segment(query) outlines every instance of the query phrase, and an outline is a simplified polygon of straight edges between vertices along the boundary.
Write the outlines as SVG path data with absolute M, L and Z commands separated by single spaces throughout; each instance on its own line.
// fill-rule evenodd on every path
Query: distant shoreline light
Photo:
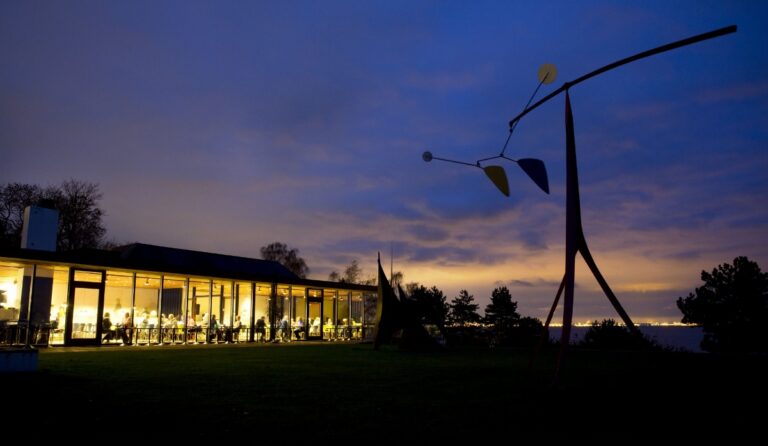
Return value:
M 679 322 L 661 322 L 652 321 L 648 322 L 635 323 L 635 325 L 639 327 L 646 327 L 650 326 L 659 327 L 700 327 L 696 324 L 687 324 Z M 577 322 L 573 323 L 573 327 L 591 327 L 593 322 L 598 322 L 596 321 L 588 321 L 584 322 Z M 550 327 L 562 328 L 562 323 L 551 323 Z M 617 325 L 621 326 L 625 326 L 624 322 L 617 321 Z

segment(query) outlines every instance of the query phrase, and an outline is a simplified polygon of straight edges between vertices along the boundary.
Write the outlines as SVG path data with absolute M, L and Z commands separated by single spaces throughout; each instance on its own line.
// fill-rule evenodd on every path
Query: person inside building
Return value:
M 131 345 L 132 325 L 132 321 L 131 317 L 130 312 L 126 312 L 119 326 L 118 332 L 121 337 L 122 341 L 122 345 Z
M 231 331 L 231 337 L 230 341 L 233 342 L 238 342 L 239 340 L 239 335 L 242 324 L 240 315 L 235 315 Z
M 109 313 L 104 313 L 102 321 L 102 332 L 104 333 L 104 337 L 102 339 L 102 343 L 108 342 L 116 338 L 116 332 L 113 328 Z
M 284 316 L 280 322 L 278 328 L 278 337 L 280 342 L 290 342 L 289 325 L 288 317 Z
M 266 326 L 265 317 L 261 316 L 256 322 L 256 331 L 255 329 L 256 337 L 256 342 L 266 342 Z
M 215 314 L 211 314 L 210 318 L 209 327 L 209 337 L 208 341 L 212 343 L 214 339 L 219 340 L 219 325 Z
M 320 317 L 315 317 L 310 328 L 310 335 L 313 336 L 319 336 L 321 333 L 321 321 Z
M 293 331 L 295 336 L 296 340 L 301 340 L 301 336 L 304 331 L 304 323 L 303 318 L 299 317 L 299 318 Z

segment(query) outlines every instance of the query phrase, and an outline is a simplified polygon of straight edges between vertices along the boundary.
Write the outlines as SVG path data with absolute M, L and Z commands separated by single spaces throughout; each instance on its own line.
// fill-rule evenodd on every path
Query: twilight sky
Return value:
M 635 321 L 680 320 L 674 301 L 700 284 L 699 273 L 744 254 L 768 269 L 768 2 L 688 1 L 598 2 L 246 1 L 3 1 L 0 7 L 0 182 L 55 184 L 71 177 L 101 184 L 109 238 L 253 257 L 261 246 L 279 240 L 299 249 L 317 279 L 357 258 L 368 275 L 374 275 L 377 250 L 388 260 L 391 246 L 406 280 L 439 286 L 451 298 L 466 287 L 484 307 L 494 286 L 508 284 L 523 314 L 544 317 L 564 269 L 564 96 L 551 101 L 521 121 L 510 143 L 509 156 L 542 158 L 548 167 L 552 194 L 545 195 L 513 165 L 506 165 L 513 196 L 501 196 L 479 170 L 443 163 L 422 163 L 421 152 L 470 161 L 497 154 L 507 134 L 507 122 L 521 110 L 537 83 L 536 72 L 543 62 L 558 66 L 558 81 L 541 89 L 540 97 L 569 80 L 615 60 L 675 40 L 737 23 L 738 33 L 637 62 L 575 87 L 571 92 L 579 160 L 584 228 L 596 262 Z M 616 316 L 579 257 L 575 311 L 576 321 Z

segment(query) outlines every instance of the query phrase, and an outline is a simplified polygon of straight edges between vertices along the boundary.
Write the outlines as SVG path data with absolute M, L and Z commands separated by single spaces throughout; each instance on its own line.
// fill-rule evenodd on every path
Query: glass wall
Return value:
M 148 345 L 157 343 L 172 344 L 200 342 L 301 339 L 308 335 L 315 338 L 348 340 L 362 337 L 364 328 L 372 328 L 376 298 L 375 293 L 329 288 L 325 289 L 279 284 L 274 286 L 269 283 L 210 279 L 127 271 L 107 270 L 104 274 L 103 310 L 100 319 L 98 286 L 102 273 L 74 269 L 74 279 L 83 286 L 73 289 L 70 297 L 69 267 L 37 264 L 31 311 L 33 322 L 38 313 L 40 330 L 30 330 L 31 342 L 63 345 L 67 317 L 71 317 L 72 339 L 92 340 L 103 343 Z M 7 342 L 10 336 L 25 341 L 26 331 L 17 327 L 26 317 L 25 293 L 29 293 L 33 263 L 0 262 L 0 344 Z M 210 321 L 214 316 L 220 328 L 214 331 L 210 326 Z M 287 326 L 282 334 L 279 329 L 283 320 Z M 263 330 L 257 330 L 259 320 L 263 320 Z M 96 338 L 99 326 L 102 332 L 102 339 Z M 68 300 L 74 304 L 69 309 Z
M 291 327 L 290 320 L 290 309 L 291 291 L 290 286 L 278 285 L 277 290 L 277 298 L 273 307 L 274 321 L 274 328 L 280 341 L 286 341 L 290 340 Z
M 220 324 L 228 327 L 232 326 L 234 319 L 234 289 L 231 281 L 222 282 L 222 292 L 221 315 Z
M 131 343 L 133 314 L 131 314 L 133 297 L 133 274 L 129 273 L 112 271 L 107 271 L 105 280 L 102 334 L 104 343 L 122 343 L 127 344 Z M 106 322 L 108 318 L 110 322 Z
M 270 339 L 270 328 L 271 330 L 269 311 L 271 300 L 271 285 L 267 283 L 256 283 L 256 299 L 254 309 L 254 317 L 256 328 L 256 332 L 254 338 L 257 341 L 265 341 Z M 263 324 L 263 334 L 261 330 L 262 323 L 257 321 L 262 320 Z
M 233 322 L 233 340 L 237 342 L 246 341 L 250 339 L 252 310 L 251 305 L 251 299 L 253 287 L 250 282 L 237 282 L 235 286 L 234 294 L 235 298 L 234 306 L 235 310 L 235 319 Z
M 352 337 L 358 339 L 362 338 L 362 330 L 364 319 L 365 311 L 363 294 L 356 291 L 351 293 L 351 302 L 350 300 L 351 313 Z
M 223 324 L 225 287 L 225 283 L 220 281 L 214 281 L 213 283 L 211 304 L 210 319 L 208 329 L 208 342 L 214 342 L 218 340 L 218 334 L 219 326 Z
M 69 268 L 56 266 L 54 269 L 54 275 L 50 314 L 50 323 L 51 329 L 49 341 L 51 345 L 62 345 L 64 342 L 64 330 L 66 322 L 67 310 L 67 299 L 69 287 Z
M 13 263 L 0 263 L 0 323 L 6 323 L 19 320 L 21 301 L 21 291 L 24 274 L 24 269 L 21 265 Z
M 170 276 L 163 276 L 163 283 L 160 314 L 161 320 L 161 329 L 160 334 L 162 343 L 179 343 L 184 342 L 184 325 L 185 319 L 184 314 L 187 285 L 186 278 Z
M 323 299 L 324 303 L 323 308 L 323 338 L 327 340 L 335 340 L 337 336 L 336 329 L 336 294 L 337 294 L 336 290 L 328 289 L 323 290 Z
M 92 340 L 96 339 L 97 333 L 98 316 L 99 290 L 92 288 L 74 288 L 72 322 L 73 322 L 72 335 L 72 339 Z
M 159 321 L 158 308 L 160 300 L 160 275 L 141 273 L 136 276 L 136 283 L 134 307 L 134 344 L 146 344 L 159 342 Z
M 210 309 L 210 280 L 190 279 L 189 284 L 189 293 L 186 318 L 187 336 L 187 342 L 206 342 L 206 337 L 203 330 L 208 328 L 209 315 Z
M 296 340 L 296 333 L 298 333 L 298 339 L 304 339 L 307 325 L 307 315 L 306 313 L 307 309 L 306 288 L 292 286 L 291 289 L 293 301 L 292 330 L 294 334 L 293 336 Z
M 343 326 L 350 325 L 350 292 L 345 290 L 339 290 L 337 297 L 337 324 Z

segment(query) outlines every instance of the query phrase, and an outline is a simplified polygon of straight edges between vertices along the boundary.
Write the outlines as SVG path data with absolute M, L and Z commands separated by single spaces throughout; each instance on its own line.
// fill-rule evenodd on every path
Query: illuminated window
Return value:
M 51 328 L 50 335 L 50 344 L 55 345 L 60 345 L 64 343 L 64 330 L 66 322 L 67 312 L 67 300 L 69 280 L 69 268 L 65 267 L 54 267 L 53 284 L 50 314 L 50 324 Z
M 164 276 L 161 300 L 160 325 L 161 328 L 160 333 L 162 343 L 179 343 L 184 342 L 184 324 L 185 318 L 184 311 L 187 286 L 186 279 L 182 277 Z
M 158 309 L 160 293 L 160 275 L 140 273 L 136 278 L 136 284 L 134 310 L 134 327 L 136 327 L 136 341 L 140 344 L 157 343 L 159 339 L 160 317 L 158 313 Z
M 109 317 L 111 322 L 113 332 L 111 336 L 108 336 L 104 333 L 107 342 L 118 343 L 126 341 L 130 342 L 130 339 L 125 339 L 121 336 L 117 336 L 118 332 L 118 325 L 122 325 L 125 322 L 132 322 L 131 307 L 133 295 L 133 273 L 108 271 L 106 277 L 104 296 L 103 318 Z M 122 329 L 119 334 L 124 335 Z M 126 335 L 133 332 L 125 332 Z
M 22 286 L 24 278 L 24 268 L 17 264 L 9 263 L 0 263 L 0 321 L 15 321 L 19 319 L 21 300 Z

